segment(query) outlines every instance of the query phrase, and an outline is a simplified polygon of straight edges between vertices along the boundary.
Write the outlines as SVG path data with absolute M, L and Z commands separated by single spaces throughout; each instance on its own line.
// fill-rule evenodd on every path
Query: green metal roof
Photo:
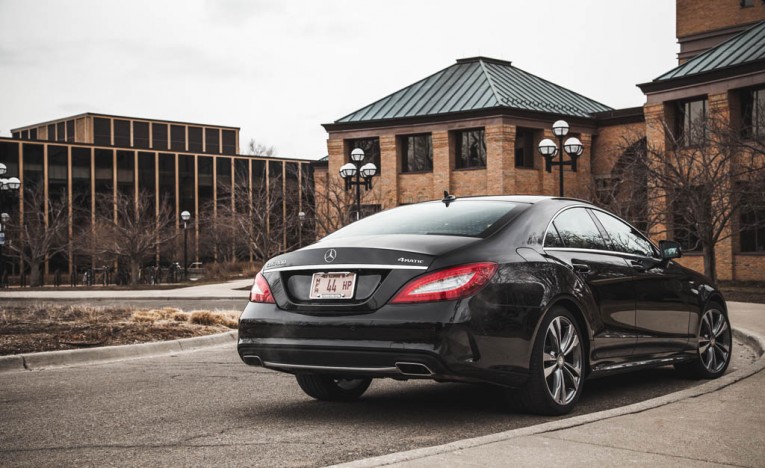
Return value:
M 662 81 L 676 79 L 750 63 L 765 59 L 765 20 L 746 30 L 715 47 L 697 56 L 653 80 L 654 83 Z
M 590 117 L 592 113 L 612 110 L 607 106 L 512 66 L 510 62 L 481 57 L 461 59 L 455 64 L 344 117 L 335 123 L 346 123 L 438 115 L 494 108 L 507 108 L 582 117 Z

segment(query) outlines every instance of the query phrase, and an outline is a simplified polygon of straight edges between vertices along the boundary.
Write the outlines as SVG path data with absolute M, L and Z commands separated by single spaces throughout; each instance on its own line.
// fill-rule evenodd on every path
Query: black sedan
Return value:
M 249 303 L 240 318 L 238 352 L 245 363 L 294 374 L 302 390 L 319 400 L 352 400 L 363 394 L 373 378 L 426 379 L 494 384 L 507 388 L 507 395 L 529 411 L 545 414 L 565 414 L 577 403 L 587 377 L 670 364 L 695 379 L 721 377 L 730 362 L 732 334 L 723 297 L 707 278 L 672 261 L 682 254 L 677 243 L 663 240 L 658 247 L 629 224 L 610 213 L 580 200 L 548 197 L 504 196 L 459 198 L 398 207 L 353 223 L 312 245 L 271 259 L 254 280 Z

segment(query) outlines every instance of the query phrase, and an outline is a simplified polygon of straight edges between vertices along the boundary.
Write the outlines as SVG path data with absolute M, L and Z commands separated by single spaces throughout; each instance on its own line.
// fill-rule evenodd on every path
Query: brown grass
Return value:
M 218 311 L 214 312 L 205 310 L 199 310 L 190 312 L 190 323 L 195 324 L 211 326 L 223 326 L 229 328 L 236 328 L 238 325 L 238 313 L 229 311 Z

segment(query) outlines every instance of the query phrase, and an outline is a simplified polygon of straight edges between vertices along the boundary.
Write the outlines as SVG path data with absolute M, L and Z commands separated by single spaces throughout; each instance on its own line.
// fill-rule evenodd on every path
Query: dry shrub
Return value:
M 173 314 L 172 319 L 173 321 L 180 322 L 188 322 L 190 318 L 190 314 L 187 313 L 179 310 Z
M 145 311 L 137 311 L 133 313 L 132 318 L 131 316 L 132 321 L 146 323 L 153 323 L 161 319 L 160 314 L 155 310 L 151 310 Z
M 237 312 L 227 311 L 217 312 L 199 310 L 191 312 L 190 323 L 208 326 L 213 326 L 218 325 L 230 328 L 234 328 L 238 327 Z

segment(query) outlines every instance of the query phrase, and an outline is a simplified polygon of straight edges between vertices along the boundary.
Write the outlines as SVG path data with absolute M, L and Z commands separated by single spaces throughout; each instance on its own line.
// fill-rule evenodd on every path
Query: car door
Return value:
M 573 207 L 559 213 L 549 226 L 545 241 L 545 249 L 547 254 L 570 266 L 588 286 L 591 291 L 597 306 L 602 325 L 596 328 L 591 350 L 593 358 L 597 360 L 630 356 L 636 343 L 635 324 L 635 292 L 633 278 L 635 272 L 625 259 L 609 251 L 604 237 L 588 210 L 583 207 Z
M 689 324 L 691 316 L 686 285 L 684 270 L 673 262 L 663 262 L 654 246 L 634 228 L 615 217 L 600 210 L 592 211 L 607 233 L 612 249 L 628 256 L 628 260 L 634 271 L 636 299 L 636 328 L 638 336 L 635 354 L 640 356 L 655 357 L 687 348 L 689 341 Z

